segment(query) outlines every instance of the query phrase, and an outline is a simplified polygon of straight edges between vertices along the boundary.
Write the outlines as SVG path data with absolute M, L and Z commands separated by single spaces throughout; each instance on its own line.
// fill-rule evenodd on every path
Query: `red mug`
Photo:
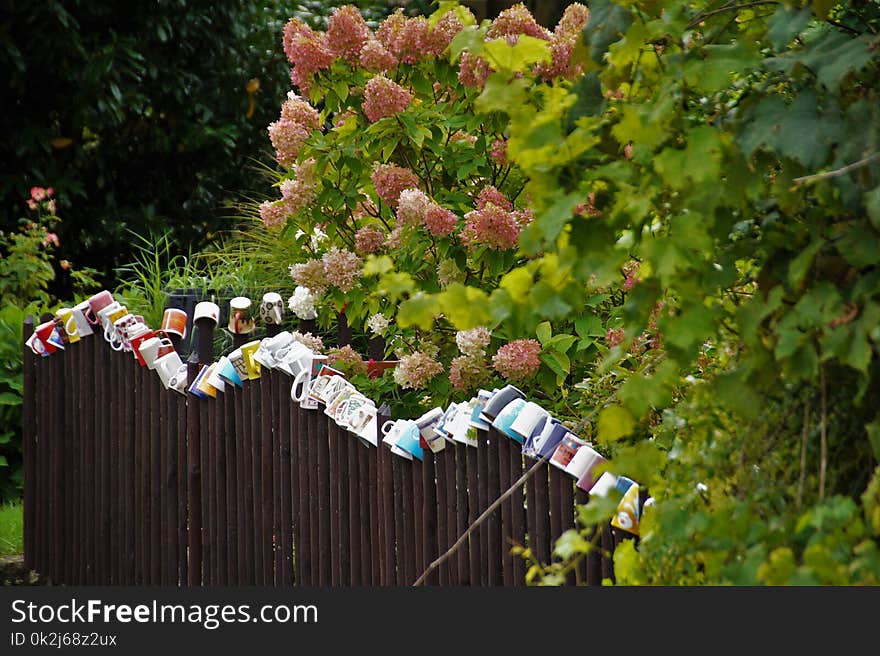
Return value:
M 135 357 L 141 366 L 146 366 L 146 363 L 141 354 L 139 348 L 141 343 L 147 339 L 157 336 L 156 330 L 148 329 L 130 339 L 131 349 Z

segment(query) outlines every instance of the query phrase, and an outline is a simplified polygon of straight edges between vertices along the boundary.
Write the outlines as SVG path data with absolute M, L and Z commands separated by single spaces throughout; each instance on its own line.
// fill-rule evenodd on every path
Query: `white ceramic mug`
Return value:
M 156 368 L 156 363 L 158 359 L 174 351 L 173 345 L 170 339 L 156 336 L 143 341 L 140 345 L 139 352 L 147 367 L 152 370 Z
M 526 440 L 531 437 L 537 426 L 545 422 L 549 414 L 546 410 L 539 405 L 531 401 L 527 401 L 519 412 L 509 428 Z

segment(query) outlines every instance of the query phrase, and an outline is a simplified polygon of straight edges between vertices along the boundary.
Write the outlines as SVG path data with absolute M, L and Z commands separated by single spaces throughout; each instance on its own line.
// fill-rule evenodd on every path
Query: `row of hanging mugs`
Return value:
M 244 381 L 260 378 L 262 368 L 278 369 L 292 378 L 290 398 L 304 409 L 314 410 L 323 405 L 325 414 L 366 443 L 376 447 L 380 442 L 401 458 L 422 460 L 426 449 L 436 454 L 450 442 L 479 447 L 479 432 L 493 429 L 521 445 L 523 455 L 544 460 L 574 478 L 578 487 L 592 496 L 606 496 L 614 489 L 623 495 L 612 525 L 637 535 L 642 508 L 638 484 L 627 477 L 599 471 L 607 460 L 538 404 L 527 400 L 525 394 L 513 385 L 491 390 L 480 390 L 471 400 L 431 409 L 416 419 L 399 419 L 378 424 L 378 410 L 375 402 L 356 389 L 343 373 L 327 365 L 327 356 L 317 354 L 285 330 L 260 340 L 249 341 L 211 364 L 202 365 L 192 383 L 188 385 L 188 371 L 175 348 L 175 341 L 186 336 L 187 314 L 182 309 L 166 308 L 159 330 L 149 329 L 141 315 L 132 315 L 105 290 L 71 309 L 61 308 L 54 319 L 38 326 L 27 343 L 36 354 L 45 356 L 98 331 L 115 351 L 131 352 L 139 364 L 155 371 L 166 389 L 203 398 L 214 398 L 229 385 L 242 388 Z M 229 331 L 239 335 L 253 332 L 254 322 L 250 299 L 238 296 L 229 302 Z M 260 307 L 260 316 L 268 325 L 280 324 L 284 313 L 279 294 L 267 292 Z M 193 321 L 207 320 L 216 327 L 221 311 L 216 303 L 204 301 L 195 305 Z

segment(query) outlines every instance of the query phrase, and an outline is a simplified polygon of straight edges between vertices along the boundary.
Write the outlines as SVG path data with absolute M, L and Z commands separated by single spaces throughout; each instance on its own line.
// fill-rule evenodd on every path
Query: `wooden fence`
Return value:
M 383 447 L 370 447 L 340 428 L 321 411 L 302 410 L 289 400 L 290 379 L 281 372 L 264 369 L 262 377 L 208 400 L 164 390 L 157 376 L 125 353 L 112 351 L 100 336 L 88 337 L 46 358 L 36 357 L 24 346 L 24 563 L 58 585 L 203 585 L 400 586 L 412 584 L 535 461 L 523 457 L 517 444 L 501 434 L 481 432 L 479 448 L 456 444 L 435 455 L 426 450 L 424 462 L 404 460 Z M 425 580 L 429 585 L 524 586 L 527 563 L 510 552 L 513 545 L 528 546 L 542 563 L 551 562 L 553 540 L 575 524 L 575 504 L 588 501 L 569 476 L 545 463 L 467 538 L 466 544 Z M 617 537 L 610 528 L 594 538 L 602 548 L 582 560 L 568 578 L 569 584 L 596 585 L 613 576 L 610 557 Z M 34 328 L 30 318 L 23 327 L 25 340 Z

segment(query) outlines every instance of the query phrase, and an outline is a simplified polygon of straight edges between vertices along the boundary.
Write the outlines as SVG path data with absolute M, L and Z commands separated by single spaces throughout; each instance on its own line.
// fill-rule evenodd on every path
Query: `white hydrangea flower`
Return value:
M 475 357 L 480 357 L 485 355 L 485 349 L 489 344 L 491 333 L 487 328 L 481 326 L 470 330 L 458 331 L 456 335 L 456 342 L 459 349 L 464 355 Z
M 288 301 L 288 308 L 299 318 L 305 320 L 315 319 L 317 315 L 315 307 L 315 303 L 318 297 L 312 294 L 311 290 L 303 286 L 297 286 L 293 294 Z
M 326 241 L 328 235 L 319 228 L 315 226 L 310 242 L 311 247 L 314 251 L 318 250 L 322 242 Z
M 385 317 L 381 312 L 373 315 L 367 320 L 367 325 L 371 332 L 376 335 L 383 335 L 387 330 L 390 323 L 387 317 Z

